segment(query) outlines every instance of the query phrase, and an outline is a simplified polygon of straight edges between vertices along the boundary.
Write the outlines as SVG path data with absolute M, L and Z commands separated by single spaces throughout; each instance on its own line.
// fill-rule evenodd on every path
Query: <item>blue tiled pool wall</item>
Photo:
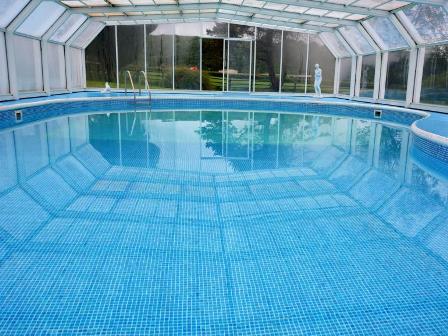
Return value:
M 415 160 L 421 162 L 424 166 L 441 174 L 448 176 L 448 147 L 431 141 L 415 135 L 413 137 L 413 142 L 411 148 L 411 153 Z
M 271 111 L 280 112 L 296 112 L 314 114 L 324 114 L 351 117 L 356 117 L 366 119 L 374 119 L 374 109 L 354 106 L 349 106 L 317 104 L 302 102 L 267 101 L 245 100 L 240 100 L 236 99 L 232 100 L 208 99 L 201 98 L 197 100 L 187 99 L 154 99 L 151 104 L 151 109 L 158 110 L 191 109 L 211 109 L 220 110 L 224 109 L 235 110 Z M 26 123 L 69 114 L 86 113 L 92 113 L 104 111 L 116 111 L 133 109 L 135 108 L 140 111 L 144 111 L 148 109 L 149 102 L 146 100 L 138 100 L 134 103 L 134 99 L 122 100 L 94 100 L 75 102 L 53 103 L 20 109 L 23 113 L 23 119 L 22 123 Z M 382 113 L 381 121 L 396 123 L 409 126 L 415 121 L 421 118 L 419 114 L 406 113 L 384 109 Z M 15 109 L 0 111 L 0 129 L 11 127 L 17 125 L 14 113 Z
M 42 146 L 25 131 L 18 129 L 15 155 L 12 131 L 0 133 L 1 148 L 12 156 L 34 153 L 48 151 L 48 160 L 37 163 L 21 159 L 19 172 L 14 166 L 3 169 L 1 177 L 12 177 L 2 185 L 0 196 L 0 299 L 0 332 L 5 335 L 71 334 L 242 335 L 443 335 L 448 332 L 447 308 L 448 268 L 443 267 L 448 259 L 448 222 L 446 208 L 404 184 L 398 183 L 379 170 L 365 167 L 365 161 L 333 148 L 324 151 L 320 159 L 337 159 L 330 165 L 318 164 L 319 174 L 309 168 L 270 169 L 219 175 L 180 171 L 165 171 L 112 167 L 85 141 L 86 116 L 73 116 L 69 122 L 66 117 L 33 126 L 40 139 L 52 134 L 48 148 Z M 401 221 L 403 214 L 408 215 L 406 224 Z M 18 182 L 16 174 L 24 174 Z

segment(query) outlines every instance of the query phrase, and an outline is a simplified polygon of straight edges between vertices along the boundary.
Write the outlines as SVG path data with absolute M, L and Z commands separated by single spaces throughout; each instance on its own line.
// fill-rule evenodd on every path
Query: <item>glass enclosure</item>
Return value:
M 376 55 L 362 56 L 361 76 L 360 87 L 360 97 L 364 97 L 373 98 L 374 93 L 375 81 Z
M 389 52 L 388 59 L 385 92 L 385 98 L 393 100 L 406 100 L 409 65 L 409 59 L 410 53 L 406 50 L 402 50 L 400 51 Z
M 421 92 L 420 100 L 422 103 L 435 104 L 448 105 L 448 45 L 439 45 L 441 46 L 427 47 L 425 50 L 425 54 Z
M 174 35 L 174 28 L 172 25 L 164 24 L 158 25 L 146 25 L 147 55 L 147 64 L 148 80 L 151 88 L 162 88 L 173 89 L 173 51 L 174 47 L 173 43 Z
M 282 92 L 289 92 L 304 93 L 306 89 L 306 85 L 309 80 L 307 77 L 307 68 L 306 70 L 308 53 L 308 36 L 309 35 L 295 32 L 289 32 L 285 31 L 283 37 L 283 49 L 282 72 Z
M 307 92 L 314 93 L 314 74 L 315 64 L 319 64 L 319 65 L 322 70 L 322 80 L 321 89 L 322 93 L 333 93 L 334 89 L 335 59 L 333 55 L 318 36 L 314 35 L 310 35 L 309 52 L 309 58 L 308 75 L 311 79 L 311 83 L 307 88 Z
M 115 27 L 105 27 L 100 33 L 85 50 L 85 58 L 87 86 L 90 87 L 104 87 L 105 82 L 109 82 L 111 87 L 117 87 L 116 69 L 117 65 L 115 45 Z
M 264 91 L 271 92 L 278 92 L 279 90 L 280 71 L 281 53 L 281 48 L 282 32 L 278 30 L 274 30 L 265 28 L 257 28 L 256 46 L 255 69 L 255 91 L 258 92 Z
M 145 70 L 144 39 L 144 29 L 143 25 L 123 26 L 117 26 L 118 57 L 119 82 L 121 87 L 125 87 L 126 83 L 128 90 L 131 86 L 126 71 L 130 71 L 134 74 L 140 74 L 140 72 Z M 134 76 L 134 84 L 136 88 L 139 87 L 144 88 L 144 83 L 143 76 L 140 77 L 141 81 L 137 80 L 138 76 Z
M 344 58 L 340 60 L 340 65 L 339 86 L 339 94 L 351 95 L 351 80 L 352 62 L 352 58 Z

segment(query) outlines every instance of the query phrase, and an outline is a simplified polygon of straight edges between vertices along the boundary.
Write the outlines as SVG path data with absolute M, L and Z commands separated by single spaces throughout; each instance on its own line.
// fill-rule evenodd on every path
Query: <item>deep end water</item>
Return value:
M 448 335 L 448 181 L 443 170 L 431 169 L 411 150 L 414 139 L 407 125 L 377 120 L 323 115 L 279 112 L 212 110 L 156 110 L 124 113 L 95 113 L 60 117 L 0 131 L 0 334 L 5 335 L 180 335 Z

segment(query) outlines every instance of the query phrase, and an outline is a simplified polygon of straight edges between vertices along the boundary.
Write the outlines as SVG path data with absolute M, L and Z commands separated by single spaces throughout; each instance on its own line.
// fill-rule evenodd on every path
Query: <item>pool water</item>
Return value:
M 191 110 L 87 114 L 57 118 L 0 132 L 0 335 L 97 335 L 181 335 L 448 335 L 448 184 L 446 176 L 430 170 L 412 156 L 412 138 L 407 126 L 384 124 L 377 121 L 308 114 L 241 111 L 195 111 Z

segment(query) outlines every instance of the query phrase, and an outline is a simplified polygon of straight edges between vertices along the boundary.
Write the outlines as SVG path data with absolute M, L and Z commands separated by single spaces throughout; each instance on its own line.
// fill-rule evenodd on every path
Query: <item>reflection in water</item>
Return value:
M 409 322 L 404 316 L 411 316 L 413 320 L 432 321 L 431 330 L 442 330 L 445 325 L 431 305 L 436 300 L 446 307 L 448 287 L 448 184 L 445 178 L 423 168 L 408 155 L 412 141 L 408 129 L 371 121 L 318 115 L 230 111 L 154 111 L 141 113 L 97 114 L 59 118 L 0 132 L 0 329 L 23 328 L 28 332 L 36 331 L 35 319 L 42 325 L 59 311 L 68 311 L 55 325 L 70 334 L 72 320 L 84 302 L 88 302 L 89 316 L 106 314 L 109 319 L 95 319 L 103 329 L 112 319 L 116 324 L 130 322 L 112 307 L 125 307 L 131 298 L 135 301 L 132 316 L 142 316 L 138 323 L 159 324 L 161 334 L 192 320 L 218 334 L 232 329 L 236 318 L 240 331 L 274 318 L 287 309 L 312 331 L 314 321 L 296 302 L 312 308 L 313 315 L 341 316 L 315 327 L 329 333 L 346 320 L 345 311 L 359 311 L 364 306 L 375 307 L 375 318 L 396 320 L 395 330 Z M 405 315 L 391 307 L 398 304 L 402 304 L 421 309 Z M 365 331 L 365 325 L 352 322 L 351 329 Z M 45 300 L 33 300 L 39 293 L 46 293 Z M 75 301 L 70 294 L 76 291 L 79 296 Z M 422 287 L 426 290 L 423 301 L 421 294 Z M 117 292 L 123 283 L 127 289 Z M 34 320 L 26 317 L 39 313 Z M 106 302 L 119 302 L 109 307 Z M 131 331 L 139 332 L 140 324 Z M 89 321 L 82 321 L 88 329 Z

